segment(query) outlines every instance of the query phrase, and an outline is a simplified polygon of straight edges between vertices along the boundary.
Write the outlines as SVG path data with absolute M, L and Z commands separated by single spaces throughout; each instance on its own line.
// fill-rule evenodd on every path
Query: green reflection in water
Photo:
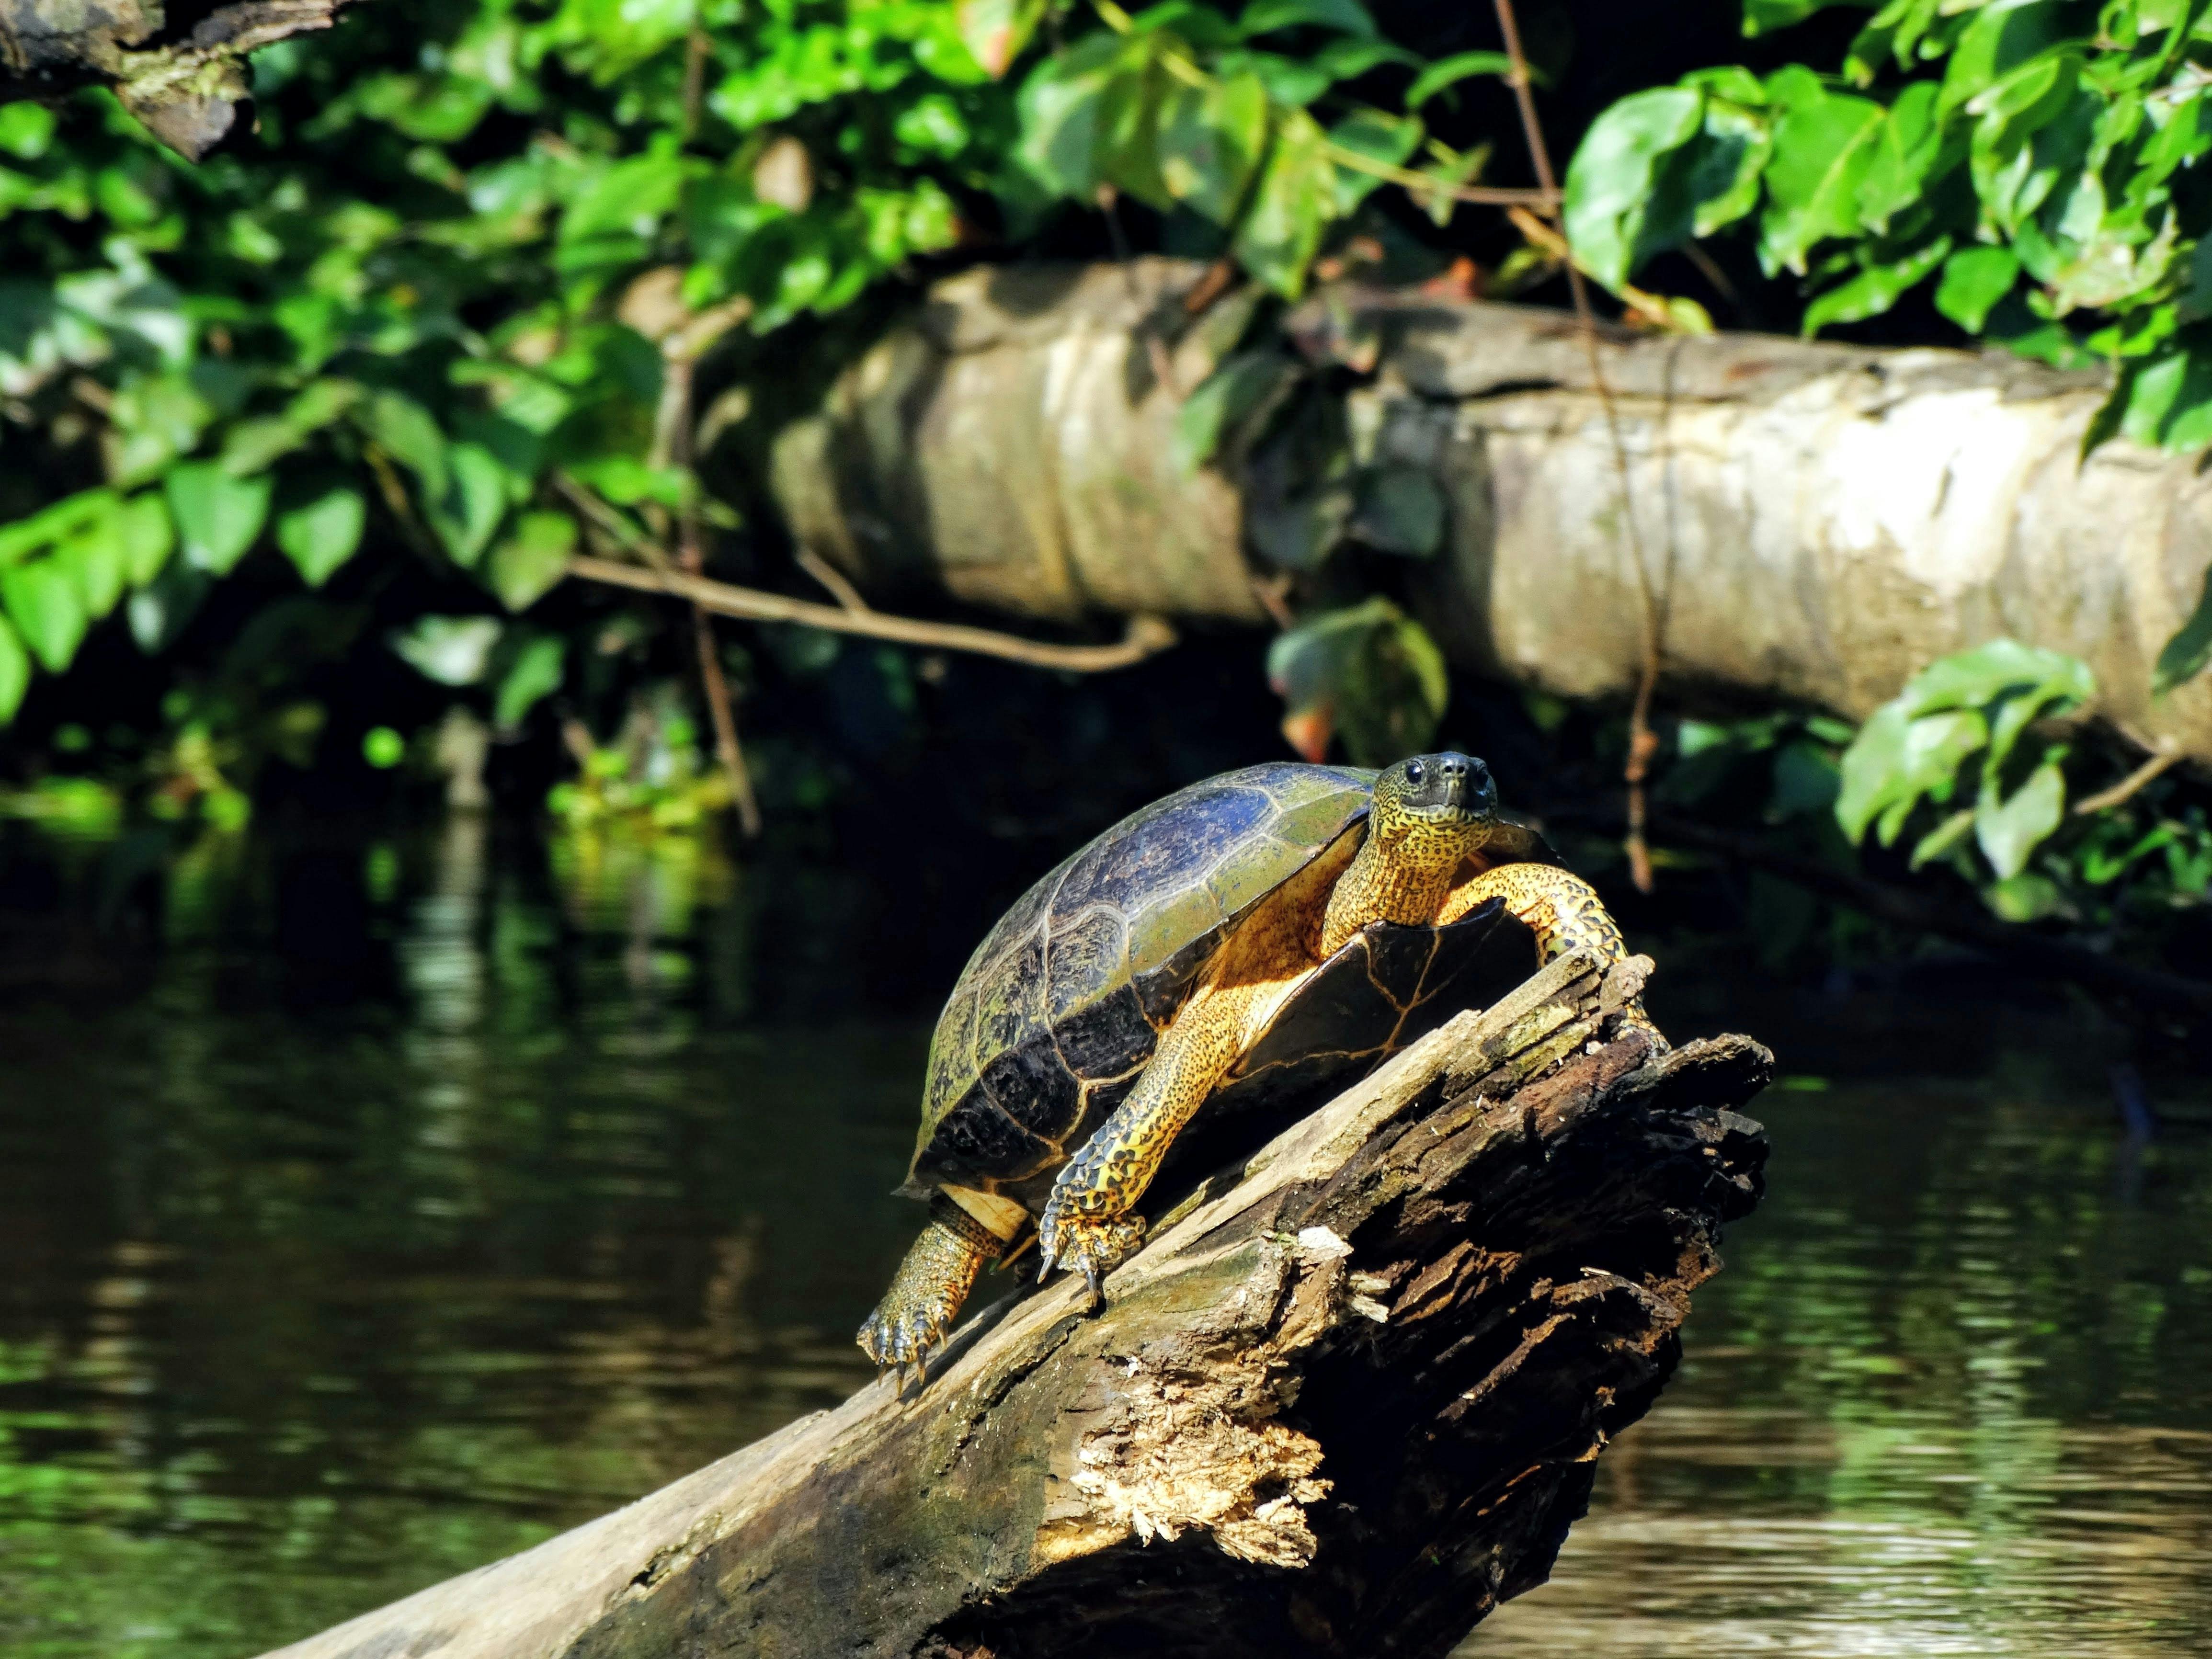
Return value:
M 318 915 L 313 883 L 280 902 L 245 842 L 210 841 L 171 882 L 161 915 L 171 945 L 142 995 L 93 1006 L 20 1000 L 0 1016 L 0 1652 L 48 1659 L 236 1659 L 537 1540 L 842 1396 L 866 1378 L 849 1338 L 918 1218 L 885 1197 L 908 1148 L 927 1024 L 855 1021 L 794 1028 L 756 1015 L 805 964 L 751 937 L 763 896 L 699 842 L 568 844 L 548 884 L 503 863 L 465 821 L 437 839 L 354 852 L 328 902 L 365 902 L 392 994 L 302 995 L 310 970 L 235 922 L 242 907 Z M 1698 1297 L 1682 1375 L 1652 1417 L 1610 1450 L 1554 1583 L 1504 1610 L 1468 1646 L 1469 1655 L 2142 1655 L 2204 1651 L 2212 1621 L 2212 1127 L 2178 1121 L 2147 1148 L 2120 1139 L 2105 1100 L 2021 1068 L 1965 1084 L 1850 1085 L 1762 1100 L 1777 1148 L 1768 1206 L 1729 1242 L 1729 1269 Z
M 1605 1455 L 1590 1517 L 1575 1529 L 1552 1584 L 1501 1610 L 1462 1650 L 1471 1659 L 1593 1650 L 1618 1656 L 1808 1655 L 2110 1656 L 2202 1654 L 2212 1646 L 2212 1125 L 2173 1124 L 2148 1148 L 2121 1139 L 2100 1101 L 2046 1098 L 2033 1078 L 1998 1076 L 1970 1089 L 1849 1086 L 1820 1096 L 1771 1093 L 1758 1105 L 1777 1146 L 1767 1206 L 1730 1243 L 1729 1270 L 1699 1295 L 1681 1374 L 1659 1408 Z

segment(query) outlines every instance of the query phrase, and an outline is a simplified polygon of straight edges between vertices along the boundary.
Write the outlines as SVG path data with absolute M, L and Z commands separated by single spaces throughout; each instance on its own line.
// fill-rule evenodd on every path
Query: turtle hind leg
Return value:
M 955 1320 L 982 1267 L 1000 1255 L 1003 1242 L 950 1199 L 940 1195 L 933 1202 L 930 1222 L 907 1254 L 880 1303 L 856 1334 L 856 1342 L 881 1371 L 924 1366 Z

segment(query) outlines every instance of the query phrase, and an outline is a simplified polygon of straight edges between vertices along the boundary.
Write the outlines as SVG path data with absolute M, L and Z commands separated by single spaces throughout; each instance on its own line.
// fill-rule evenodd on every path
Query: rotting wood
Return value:
M 635 1504 L 544 1545 L 281 1650 L 283 1659 L 641 1659 L 674 1654 L 934 1656 L 1441 1656 L 1498 1601 L 1540 1584 L 1589 1492 L 1595 1456 L 1652 1403 L 1674 1363 L 1690 1290 L 1716 1270 L 1718 1230 L 1756 1202 L 1765 1146 L 1759 1126 L 1735 1114 L 1768 1078 L 1771 1056 L 1746 1037 L 1717 1037 L 1655 1056 L 1640 1033 L 1606 1041 L 1607 1021 L 1650 964 L 1622 964 L 1604 981 L 1583 959 L 1564 958 L 1486 1014 L 1463 1013 L 1165 1213 L 1148 1248 L 1109 1278 L 1107 1312 L 1086 1318 L 1079 1281 L 1021 1288 L 965 1322 L 927 1388 L 899 1399 L 881 1382 Z
M 88 85 L 110 85 L 126 108 L 161 140 L 191 160 L 200 160 L 233 129 L 240 106 L 251 96 L 246 61 L 253 52 L 298 33 L 329 28 L 346 0 L 236 0 L 211 6 L 171 8 L 152 0 L 0 0 L 0 102 L 52 98 Z

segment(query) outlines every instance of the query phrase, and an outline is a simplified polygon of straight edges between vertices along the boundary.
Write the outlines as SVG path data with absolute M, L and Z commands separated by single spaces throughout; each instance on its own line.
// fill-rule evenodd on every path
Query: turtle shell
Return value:
M 916 1196 L 946 1183 L 1005 1194 L 1037 1209 L 1054 1173 L 1133 1085 L 1201 970 L 1249 911 L 1365 819 L 1374 771 L 1280 763 L 1224 774 L 1174 793 L 1113 826 L 1038 881 L 991 931 L 965 967 L 940 1018 L 931 1048 L 921 1127 L 905 1192 Z M 1513 961 L 1515 983 L 1534 963 L 1534 942 L 1513 919 L 1486 905 L 1443 929 L 1370 925 L 1284 1005 L 1219 1093 L 1240 1104 L 1268 1103 L 1367 1066 L 1429 1026 L 1440 990 L 1476 958 Z M 1486 862 L 1558 860 L 1534 830 L 1512 819 L 1485 850 Z

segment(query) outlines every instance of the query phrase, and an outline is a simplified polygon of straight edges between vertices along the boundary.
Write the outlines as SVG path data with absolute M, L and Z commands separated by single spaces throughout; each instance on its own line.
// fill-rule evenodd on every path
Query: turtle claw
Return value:
M 1090 1292 L 1090 1312 L 1102 1312 L 1106 1304 L 1102 1283 L 1106 1273 L 1136 1251 L 1144 1238 L 1146 1223 L 1140 1215 L 1106 1220 L 1081 1215 L 1055 1216 L 1049 1210 L 1041 1230 L 1041 1252 L 1043 1261 L 1039 1277 L 1042 1281 L 1058 1267 L 1083 1275 Z

